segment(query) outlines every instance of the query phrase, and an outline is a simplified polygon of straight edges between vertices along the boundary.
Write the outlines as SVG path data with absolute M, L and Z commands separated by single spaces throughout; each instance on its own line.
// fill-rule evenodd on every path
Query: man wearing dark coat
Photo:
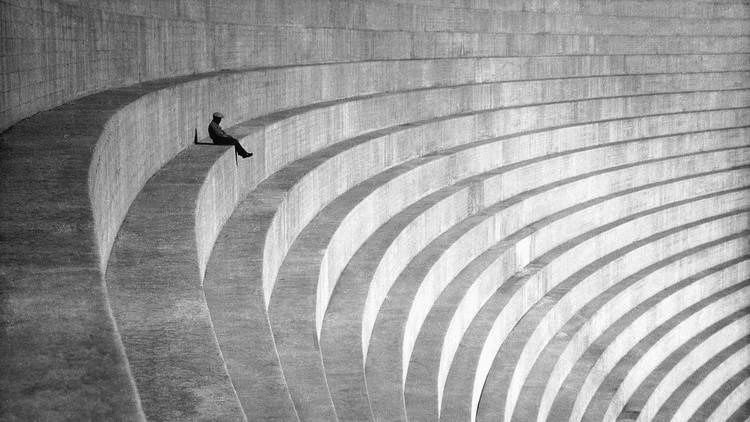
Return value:
M 222 113 L 216 111 L 213 115 L 213 119 L 209 125 L 208 130 L 209 136 L 212 140 L 214 144 L 221 145 L 234 145 L 236 154 L 244 158 L 251 157 L 253 154 L 246 151 L 237 139 L 228 134 L 221 128 L 220 123 L 221 119 L 224 117 Z

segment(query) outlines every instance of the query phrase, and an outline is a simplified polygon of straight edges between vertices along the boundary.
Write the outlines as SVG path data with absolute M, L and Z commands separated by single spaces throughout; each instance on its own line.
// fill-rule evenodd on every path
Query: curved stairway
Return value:
M 106 67 L 95 85 L 60 72 L 61 91 L 12 85 L 0 135 L 0 263 L 4 354 L 0 364 L 0 420 L 556 421 L 746 420 L 750 416 L 748 332 L 750 193 L 750 5 L 745 1 L 672 1 L 517 0 L 505 2 L 399 0 L 322 2 L 216 2 L 204 10 L 186 1 L 173 7 L 138 1 L 89 5 L 3 3 L 3 25 L 17 18 L 83 21 L 94 41 L 74 45 L 89 52 L 85 70 L 110 61 L 141 69 L 135 80 Z M 175 53 L 134 42 L 143 59 L 132 59 L 125 50 L 102 53 L 112 42 L 97 19 L 167 39 Z M 229 147 L 201 145 L 210 114 L 217 109 L 228 115 L 224 124 L 255 156 L 240 161 Z M 180 51 L 198 57 L 213 46 L 212 58 L 191 65 L 179 59 Z M 41 47 L 32 59 L 56 64 Z M 57 20 L 47 36 L 67 37 Z M 12 103 L 23 94 L 30 94 L 30 104 Z

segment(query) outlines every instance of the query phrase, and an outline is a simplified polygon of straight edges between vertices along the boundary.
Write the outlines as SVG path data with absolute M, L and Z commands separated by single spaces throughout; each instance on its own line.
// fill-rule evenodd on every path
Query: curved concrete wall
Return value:
M 591 15 L 563 15 L 567 8 L 557 7 L 559 15 L 553 16 L 518 11 L 410 5 L 387 2 L 335 2 L 317 1 L 308 3 L 216 0 L 203 4 L 190 1 L 158 2 L 135 0 L 112 2 L 43 0 L 35 3 L 13 0 L 1 2 L 4 50 L 1 72 L 3 76 L 2 129 L 25 117 L 89 93 L 120 86 L 174 76 L 245 67 L 414 57 L 500 55 L 512 51 L 506 44 L 516 43 L 507 34 L 527 33 L 576 34 L 562 37 L 572 39 L 581 33 L 608 34 L 690 35 L 710 27 L 710 33 L 716 36 L 746 34 L 747 29 L 741 20 L 712 21 L 713 16 L 726 16 L 728 10 L 699 11 L 699 17 L 671 18 L 612 17 Z M 578 5 L 571 4 L 574 13 L 590 13 Z M 525 11 L 528 5 L 540 2 L 523 2 L 515 7 Z M 459 42 L 461 54 L 451 53 L 457 46 L 441 49 Z
M 3 286 L 11 303 L 55 303 L 37 317 L 32 306 L 11 307 L 2 317 L 5 324 L 36 334 L 30 343 L 15 329 L 4 340 L 14 351 L 2 364 L 2 378 L 14 380 L 28 355 L 38 357 L 29 378 L 38 392 L 63 388 L 84 402 L 97 390 L 85 381 L 59 382 L 70 373 L 91 373 L 87 343 L 103 345 L 94 352 L 115 368 L 92 383 L 126 393 L 102 399 L 124 417 L 175 420 L 190 418 L 309 420 L 407 418 L 408 375 L 432 321 L 438 320 L 434 358 L 417 362 L 434 387 L 419 392 L 426 401 L 411 408 L 437 418 L 446 391 L 459 391 L 467 420 L 474 417 L 484 378 L 493 380 L 495 349 L 478 347 L 478 327 L 491 291 L 548 249 L 570 241 L 565 217 L 545 228 L 538 221 L 584 204 L 627 189 L 654 189 L 665 202 L 677 188 L 687 195 L 741 195 L 747 179 L 747 126 L 750 101 L 750 8 L 743 2 L 666 1 L 520 0 L 501 2 L 437 0 L 200 2 L 2 0 L 2 120 L 3 173 L 1 234 Z M 76 400 L 54 400 L 33 411 L 26 384 L 10 382 L 0 392 L 18 405 L 4 408 L 2 416 L 86 419 Z M 225 111 L 225 124 L 256 156 L 239 162 L 228 148 L 191 145 L 195 132 L 201 139 L 212 110 Z M 546 284 L 567 274 L 559 262 L 544 262 L 522 309 L 497 311 L 525 321 L 525 311 L 542 313 Z M 104 327 L 92 337 L 55 320 L 74 306 L 72 297 L 57 297 L 55 286 L 68 283 L 73 291 L 86 291 L 74 304 Z M 503 209 L 486 233 L 460 240 L 459 229 L 503 201 L 517 201 Z M 472 276 L 461 270 L 502 244 L 513 256 Z M 354 287 L 349 266 L 368 247 L 376 263 Z M 519 366 L 503 418 L 510 419 L 530 366 Z M 554 332 L 543 332 L 523 346 L 542 356 Z M 623 219 L 647 206 L 648 200 L 619 200 Z M 549 315 L 557 329 L 588 300 Z M 566 258 L 583 268 L 597 255 L 574 248 Z M 591 231 L 606 225 L 597 215 L 608 210 L 605 202 L 590 208 Z M 70 244 L 49 269 L 37 269 L 34 256 L 52 256 Z M 70 338 L 43 347 L 45 329 Z M 320 344 L 325 343 L 343 372 L 324 362 Z M 697 214 L 708 212 L 705 199 L 684 207 Z M 736 411 L 734 396 L 728 396 L 722 415 Z M 89 415 L 108 419 L 106 403 Z M 638 233 L 647 236 L 658 225 L 643 225 Z M 438 198 L 449 210 L 427 206 Z M 86 277 L 62 277 L 84 268 Z M 479 369 L 462 365 L 476 357 Z M 607 243 L 609 232 L 590 242 Z M 11 253 L 24 244 L 29 253 Z M 379 232 L 391 224 L 396 233 Z M 458 371 L 472 378 L 451 378 Z

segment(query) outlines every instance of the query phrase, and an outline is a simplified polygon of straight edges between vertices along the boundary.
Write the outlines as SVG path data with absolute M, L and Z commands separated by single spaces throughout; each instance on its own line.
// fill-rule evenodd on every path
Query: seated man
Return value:
M 236 153 L 242 157 L 245 158 L 252 156 L 253 154 L 246 151 L 242 146 L 238 140 L 230 135 L 226 134 L 220 125 L 220 121 L 224 117 L 222 113 L 216 112 L 213 115 L 213 119 L 208 128 L 208 133 L 214 144 L 223 145 L 234 145 Z

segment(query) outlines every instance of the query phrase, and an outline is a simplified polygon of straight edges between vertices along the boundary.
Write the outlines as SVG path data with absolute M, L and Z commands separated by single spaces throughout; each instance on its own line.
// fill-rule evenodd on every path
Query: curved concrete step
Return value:
M 742 297 L 746 289 L 743 288 L 719 300 L 714 304 L 696 309 L 696 305 L 689 306 L 666 321 L 662 318 L 641 323 L 639 328 L 640 335 L 635 334 L 636 327 L 631 326 L 620 334 L 613 342 L 603 347 L 603 351 L 590 371 L 573 404 L 574 411 L 570 420 L 577 420 L 579 412 L 585 420 L 601 420 L 611 400 L 619 400 L 616 391 L 626 377 L 630 379 L 638 379 L 646 376 L 650 371 L 641 369 L 656 367 L 668 354 L 695 334 L 696 328 L 703 329 L 710 326 L 715 322 L 746 306 L 746 302 Z M 601 403 L 602 395 L 612 398 Z
M 439 389 L 445 382 L 445 377 L 460 340 L 472 319 L 477 313 L 482 305 L 486 303 L 505 278 L 493 275 L 499 271 L 507 271 L 519 265 L 515 260 L 517 252 L 513 250 L 505 251 L 501 249 L 493 251 L 491 256 L 482 257 L 483 262 L 486 258 L 489 262 L 480 265 L 481 275 L 464 293 L 460 287 L 462 283 L 449 290 L 448 294 L 458 294 L 462 297 L 453 307 L 457 309 L 451 312 L 461 317 L 453 317 L 445 334 L 441 351 L 438 384 Z M 541 254 L 557 243 L 549 243 L 549 239 L 557 237 L 557 242 L 561 242 L 577 230 L 583 231 L 597 227 L 591 219 L 592 210 L 596 209 L 587 210 L 583 207 L 597 203 L 596 199 L 588 204 L 584 202 L 577 208 L 583 212 L 577 215 L 570 212 L 576 211 L 576 207 L 572 207 L 569 211 L 552 215 L 557 221 L 551 218 L 538 221 L 532 226 L 542 228 L 546 223 L 555 222 L 549 230 L 549 235 L 541 233 L 538 239 L 533 239 L 529 243 L 534 244 L 536 254 Z M 620 204 L 620 200 L 631 200 L 633 196 L 628 197 L 624 190 L 620 199 L 617 195 L 606 196 L 600 199 L 614 199 L 604 204 L 610 212 L 605 211 L 606 218 L 598 217 L 603 225 L 611 219 L 623 218 L 620 211 L 633 209 L 642 211 L 641 207 L 655 206 L 656 204 L 645 201 L 639 205 L 629 202 L 622 202 L 623 209 L 618 209 L 616 204 Z M 521 261 L 521 265 L 534 257 L 533 255 L 525 258 Z M 543 203 L 529 209 L 543 209 Z M 579 194 L 572 197 L 580 197 L 585 198 L 585 194 Z M 586 223 L 578 228 L 580 222 Z M 673 196 L 672 200 L 680 199 Z M 692 183 L 686 180 L 686 185 Z M 440 389 L 437 397 L 441 396 Z M 608 207 L 614 205 L 613 209 Z M 571 231 L 573 227 L 577 229 Z M 489 264 L 486 268 L 481 268 Z M 458 291 L 453 290 L 458 287 Z
M 744 282 L 748 269 L 744 261 L 740 266 L 736 265 L 713 272 L 698 280 L 703 286 L 694 284 L 696 280 L 687 280 L 689 285 L 674 292 L 668 291 L 652 298 L 617 319 L 605 332 L 592 342 L 586 350 L 575 352 L 578 357 L 574 363 L 563 359 L 569 355 L 566 350 L 556 365 L 564 364 L 568 367 L 561 373 L 565 380 L 546 414 L 565 420 L 569 418 L 575 400 L 585 394 L 593 395 L 592 389 L 596 389 L 622 356 L 626 354 L 630 347 L 639 341 L 655 341 L 666 331 L 674 327 L 707 304 L 725 295 L 723 290 L 734 291 L 748 283 Z M 597 382 L 589 382 L 585 393 L 580 392 L 587 382 L 586 377 L 596 376 Z M 601 361 L 602 373 L 591 372 L 596 363 Z M 644 310 L 654 308 L 648 311 L 649 318 L 644 317 Z M 660 327 L 649 329 L 660 324 Z M 718 319 L 724 318 L 719 314 Z
M 631 296 L 641 289 L 641 278 L 660 266 L 670 266 L 676 277 L 680 272 L 676 270 L 689 268 L 690 259 L 707 261 L 704 265 L 717 264 L 716 260 L 742 249 L 748 239 L 742 234 L 719 238 L 688 240 L 681 244 L 674 243 L 654 250 L 649 250 L 655 243 L 627 253 L 597 268 L 590 268 L 578 277 L 574 276 L 557 285 L 526 313 L 505 339 L 484 386 L 482 400 L 486 400 L 485 404 L 480 404 L 478 414 L 514 420 L 535 420 L 538 406 L 532 398 L 539 398 L 546 385 L 546 380 L 537 374 L 533 377 L 529 376 L 534 363 L 542 354 L 547 343 L 572 317 L 585 318 L 579 311 L 585 307 L 591 309 L 590 302 L 613 290 L 627 290 Z M 661 279 L 652 277 L 652 284 L 663 285 L 665 276 Z M 710 236 L 726 236 L 727 232 L 717 231 Z M 606 307 L 622 307 L 621 303 L 607 303 Z M 706 242 L 697 245 L 689 242 Z
M 673 420 L 676 422 L 687 421 L 691 416 L 696 417 L 703 413 L 697 411 L 706 403 L 706 410 L 710 405 L 705 399 L 713 393 L 724 383 L 731 382 L 733 377 L 727 377 L 724 370 L 717 370 L 721 366 L 727 368 L 732 366 L 725 363 L 729 357 L 747 347 L 749 339 L 746 337 L 739 340 L 711 358 L 708 362 L 689 376 L 670 396 L 654 417 L 657 422 Z M 747 358 L 745 354 L 743 364 L 747 365 Z M 745 376 L 734 382 L 739 383 Z M 696 399 L 703 396 L 703 399 Z
M 716 351 L 716 347 L 723 346 L 726 342 L 733 341 L 738 336 L 743 336 L 746 329 L 746 325 L 747 319 L 738 318 L 738 320 L 730 321 L 723 328 L 707 333 L 699 338 L 695 338 L 681 347 L 687 351 L 693 349 L 702 347 L 701 351 L 708 352 L 708 357 Z M 689 363 L 684 360 L 679 361 L 685 357 L 673 354 L 663 361 L 673 360 L 683 366 Z M 662 384 L 656 392 L 658 394 L 670 393 L 669 387 L 662 380 Z M 638 414 L 637 410 L 633 411 L 630 408 L 626 414 L 628 418 Z M 516 409 L 516 415 L 523 417 L 524 413 L 518 411 L 524 409 Z M 704 352 L 704 356 L 700 356 L 699 359 L 709 359 Z M 611 406 L 617 403 L 624 403 L 618 400 L 612 402 Z M 608 420 L 612 420 L 612 416 L 605 416 Z M 654 376 L 653 371 L 649 376 Z M 640 415 L 646 415 L 642 411 Z M 652 394 L 652 398 L 657 397 Z M 618 412 L 617 407 L 614 412 Z
M 666 213 L 673 216 L 668 224 L 679 226 L 678 219 L 682 219 L 680 209 L 696 212 L 701 210 L 691 207 L 689 202 L 681 207 L 662 207 L 632 215 L 619 221 L 604 225 L 539 257 L 528 266 L 528 271 L 519 273 L 501 284 L 504 278 L 500 278 L 497 289 L 471 323 L 456 354 L 449 373 L 442 405 L 444 413 L 440 415 L 448 420 L 464 415 L 466 419 L 470 419 L 479 397 L 476 386 L 481 387 L 503 339 L 528 308 L 549 289 L 586 265 L 588 261 L 608 254 L 633 242 L 646 242 L 654 236 L 639 234 L 635 227 L 655 227 L 647 224 L 667 224 L 659 215 Z M 588 257 L 586 263 L 572 258 L 581 254 Z M 546 284 L 537 291 L 530 290 L 542 281 Z M 606 238 L 611 240 L 605 243 L 595 241 Z M 727 217 L 734 220 L 738 217 Z
M 707 18 L 718 17 L 747 17 L 750 13 L 746 4 L 740 1 L 712 1 L 700 0 L 683 2 L 680 8 L 674 8 L 672 3 L 668 1 L 652 1 L 646 2 L 638 0 L 620 0 L 616 2 L 604 3 L 597 0 L 547 0 L 543 1 L 533 0 L 510 0 L 504 2 L 472 3 L 470 10 L 494 10 L 527 11 L 553 13 L 590 14 L 594 15 L 603 14 L 609 16 L 666 16 L 703 17 Z M 433 1 L 399 0 L 388 1 L 397 5 L 453 7 L 468 7 L 449 0 Z
M 483 201 L 491 201 L 492 195 L 482 194 L 482 190 L 492 185 L 485 181 L 475 187 L 475 183 L 484 179 L 471 178 L 437 192 L 416 203 L 387 222 L 375 232 L 351 260 L 341 276 L 334 290 L 321 335 L 321 342 L 329 386 L 335 403 L 338 399 L 342 403 L 336 406 L 349 416 L 343 419 L 367 419 L 370 412 L 365 390 L 360 351 L 362 322 L 360 318 L 369 286 L 369 280 L 379 280 L 378 273 L 392 278 L 424 244 L 458 221 L 481 210 Z M 420 233 L 418 242 L 411 238 L 414 233 Z M 434 222 L 425 227 L 427 221 Z M 378 268 L 389 268 L 380 272 Z M 360 410 L 353 411 L 353 406 Z
M 726 419 L 726 422 L 747 422 L 750 418 L 750 401 L 746 401 L 743 405 L 738 408 L 730 417 Z
M 102 127 L 121 107 L 105 94 L 97 94 L 37 115 L 18 123 L 0 135 L 0 286 L 2 301 L 0 341 L 3 345 L 0 363 L 0 419 L 18 420 L 82 418 L 105 419 L 118 416 L 125 420 L 144 420 L 139 398 L 130 375 L 128 362 L 109 308 L 106 286 L 101 277 L 99 248 L 87 183 L 89 159 Z M 70 115 L 86 122 L 84 126 L 73 125 Z M 127 103 L 138 94 L 118 98 Z
M 215 287 L 212 287 L 210 275 L 206 283 L 207 292 L 209 300 L 212 300 L 212 292 Z M 230 350 L 240 350 L 242 346 L 240 345 L 236 347 L 229 346 L 228 342 L 221 347 Z M 230 302 L 239 303 L 234 300 L 240 297 L 236 292 L 231 294 L 233 300 L 228 300 L 222 303 L 226 304 L 226 303 Z M 217 332 L 219 333 L 220 341 L 225 341 L 221 339 L 226 339 L 229 337 L 224 337 L 222 333 L 224 334 L 223 327 L 219 327 Z M 222 306 L 218 309 L 221 309 L 223 313 L 225 309 L 228 313 L 235 312 L 225 306 Z M 243 242 L 249 242 L 249 244 L 258 244 L 251 238 L 249 239 L 243 240 Z M 214 315 L 214 323 L 218 320 L 220 321 L 222 317 L 219 315 Z M 258 210 L 257 206 L 259 203 L 254 203 L 253 209 L 257 214 Z M 251 271 L 248 268 L 247 274 L 259 273 L 257 271 Z M 235 360 L 234 361 L 234 357 L 228 357 L 229 361 L 233 361 L 236 363 L 240 362 Z M 277 205 L 270 205 L 269 210 L 276 209 Z M 238 227 L 247 225 L 247 221 L 243 221 Z M 248 201 L 247 200 L 248 204 L 253 204 L 253 201 L 257 201 L 259 199 L 252 200 L 252 199 Z M 236 372 L 232 377 L 238 377 L 243 376 Z M 268 183 L 269 186 L 273 186 L 273 183 L 277 183 L 272 181 Z M 365 137 L 357 141 L 365 140 L 369 140 Z M 239 312 L 243 313 L 248 310 L 244 309 Z M 271 350 L 272 346 L 269 345 L 269 348 L 264 350 Z M 232 322 L 237 320 L 232 317 L 231 318 Z M 248 300 L 248 302 L 252 303 L 252 300 Z M 251 320 L 254 318 L 250 318 L 247 320 Z M 225 286 L 222 286 L 223 290 Z M 241 335 L 239 338 L 243 338 Z M 243 364 L 247 366 L 247 363 Z M 266 364 L 265 367 L 269 367 Z M 249 205 L 247 208 L 250 209 Z M 221 325 L 220 323 L 217 327 Z M 241 353 L 246 353 L 245 351 Z M 266 353 L 267 356 L 267 352 L 262 352 Z M 279 198 L 281 197 L 276 197 Z M 225 314 L 228 315 L 230 314 Z
M 744 317 L 731 322 L 724 327 L 712 334 L 710 338 L 701 343 L 693 340 L 687 342 L 686 338 L 692 335 L 696 330 L 705 327 L 704 321 L 695 321 L 693 327 L 679 326 L 674 330 L 681 330 L 685 332 L 673 331 L 668 333 L 653 344 L 643 348 L 637 362 L 632 363 L 627 373 L 620 381 L 619 385 L 615 384 L 616 389 L 608 406 L 589 406 L 588 413 L 595 415 L 590 420 L 602 417 L 596 414 L 597 407 L 605 409 L 604 420 L 610 421 L 615 420 L 634 390 L 654 369 L 671 357 L 675 351 L 683 347 L 691 351 L 676 364 L 689 372 L 694 365 L 704 363 L 708 358 L 735 341 L 748 333 L 748 318 Z M 660 399 L 659 394 L 652 394 L 649 401 L 656 402 Z M 647 406 L 640 414 L 650 417 L 650 410 Z M 675 374 L 682 379 L 691 372 Z M 664 384 L 671 381 L 669 376 L 660 382 Z M 620 368 L 615 367 L 615 371 L 620 372 Z
M 395 300 L 397 297 L 399 301 L 403 301 L 406 300 L 407 303 L 404 305 L 407 311 L 409 306 L 411 302 L 411 298 L 402 294 L 397 295 L 393 295 L 391 292 L 392 299 L 390 300 Z M 394 353 L 391 349 L 391 351 L 383 351 L 377 354 L 378 358 L 382 358 L 384 356 L 383 353 L 385 353 L 385 355 L 393 354 Z M 391 329 L 384 329 L 383 331 L 384 333 L 388 332 L 392 332 L 396 333 L 400 332 L 400 329 L 392 328 L 391 326 Z M 398 341 L 399 340 L 395 339 L 388 337 L 389 339 L 388 341 L 384 341 L 383 345 L 387 344 L 391 344 L 396 341 Z M 391 368 L 394 366 L 398 366 L 394 364 L 390 364 L 392 365 L 383 365 L 389 368 Z M 368 375 L 368 386 L 370 382 L 369 379 L 372 375 Z M 423 277 L 421 276 L 417 278 L 422 281 Z M 440 250 L 442 248 L 436 248 L 436 250 Z M 421 265 L 417 266 L 415 267 L 424 267 Z M 405 297 L 408 297 L 408 299 L 402 299 Z M 396 369 L 391 369 L 389 370 L 393 371 Z M 406 322 L 401 322 L 402 325 Z M 391 406 L 391 408 L 395 407 L 396 406 Z M 388 406 L 383 406 L 386 407 Z
M 729 415 L 736 417 L 738 413 L 744 410 L 744 401 L 750 394 L 750 380 L 748 377 L 747 371 L 740 376 L 746 377 L 743 383 L 736 387 L 729 396 L 727 396 L 721 404 L 711 416 L 708 422 L 721 421 Z M 744 417 L 748 417 L 746 413 Z
M 443 336 L 449 336 L 446 332 L 449 321 L 455 311 L 455 304 L 459 302 L 466 288 L 460 286 L 465 278 L 474 279 L 479 271 L 467 266 L 468 274 L 459 276 L 443 293 L 431 312 L 431 318 L 425 322 L 412 358 L 407 381 L 406 399 L 410 418 L 412 414 L 418 415 L 416 420 L 427 420 L 431 415 L 437 416 L 437 368 L 439 364 L 439 357 L 434 356 L 432 351 L 440 346 Z M 660 189 L 669 190 L 671 182 L 657 190 L 653 187 L 647 189 L 635 190 L 635 194 L 616 196 L 614 199 L 618 204 L 631 195 L 633 204 L 638 202 L 638 198 L 642 196 L 658 197 Z M 415 400 L 410 407 L 410 399 L 426 395 L 428 391 L 432 391 L 428 397 L 422 398 L 430 403 Z M 529 379 L 541 381 L 548 379 L 548 375 L 536 374 Z M 539 399 L 539 394 L 529 395 L 523 393 L 520 399 Z M 609 209 L 631 209 L 631 206 L 624 203 Z M 523 405 L 524 409 L 536 407 Z M 441 308 L 449 308 L 449 313 Z M 632 208 L 634 213 L 639 208 Z M 688 186 L 693 184 L 688 182 Z
M 115 318 L 146 417 L 157 420 L 175 420 L 216 418 L 243 421 L 247 420 L 225 367 L 224 361 L 217 343 L 201 284 L 194 230 L 195 202 L 201 183 L 185 183 L 208 172 L 213 160 L 205 158 L 206 152 L 198 148 L 189 148 L 158 172 L 135 199 L 121 228 L 111 254 L 106 279 L 112 311 Z M 203 168 L 180 165 L 186 162 L 204 164 Z M 222 148 L 208 152 L 216 157 L 224 152 Z
M 527 382 L 533 386 L 543 383 L 544 393 L 532 396 L 523 390 L 518 407 L 527 411 L 528 420 L 546 421 L 553 399 L 571 369 L 585 352 L 589 345 L 606 331 L 615 332 L 617 325 L 622 326 L 625 315 L 632 319 L 647 311 L 660 301 L 676 293 L 694 289 L 695 284 L 715 283 L 714 279 L 708 276 L 721 278 L 721 272 L 737 271 L 737 265 L 748 265 L 745 257 L 731 259 L 719 265 L 700 271 L 698 269 L 729 258 L 726 254 L 718 254 L 703 260 L 684 259 L 660 268 L 639 279 L 635 285 L 627 290 L 617 288 L 611 289 L 590 302 L 555 335 L 535 363 Z M 670 286 L 664 286 L 666 281 L 672 282 Z
M 341 262 L 347 262 L 347 249 L 353 251 L 358 245 L 347 233 L 356 233 L 355 237 L 363 239 L 383 221 L 402 208 L 404 200 L 410 201 L 426 194 L 461 176 L 451 170 L 459 161 L 460 155 L 449 161 L 444 157 L 431 157 L 434 161 L 423 163 L 412 172 L 390 171 L 368 180 L 338 198 L 316 216 L 305 228 L 292 246 L 282 265 L 269 309 L 271 321 L 287 382 L 294 391 L 292 397 L 305 397 L 299 400 L 298 408 L 308 406 L 314 408 L 332 407 L 325 394 L 317 399 L 308 392 L 326 383 L 321 365 L 314 370 L 311 366 L 320 352 L 315 337 L 314 326 L 305 327 L 316 306 L 314 299 L 308 292 L 316 287 L 320 293 L 320 277 L 333 273 L 334 277 L 338 273 L 335 262 L 327 261 L 325 257 L 333 255 Z M 374 203 L 388 203 L 389 207 L 381 207 L 373 215 Z M 396 187 L 401 185 L 415 189 L 407 192 Z M 344 250 L 335 251 L 338 242 L 342 242 Z M 311 359 L 298 359 L 303 354 Z M 471 168 L 460 163 L 459 168 Z M 402 167 L 409 171 L 411 165 Z M 629 155 L 617 153 L 613 155 Z
M 746 410 L 747 398 L 750 393 L 750 381 L 748 381 L 748 372 L 750 368 L 745 368 L 720 386 L 717 392 L 705 402 L 688 422 L 699 422 L 700 420 L 713 421 L 733 420 L 734 419 L 746 420 L 749 415 Z M 706 418 L 706 411 L 712 411 Z
M 333 407 L 325 394 L 317 399 L 309 392 L 326 383 L 321 364 L 313 364 L 320 352 L 316 339 L 317 333 L 305 323 L 320 305 L 308 291 L 318 289 L 317 301 L 325 300 L 320 298 L 321 286 L 332 273 L 334 279 L 348 259 L 347 250 L 353 252 L 366 237 L 379 225 L 414 199 L 428 194 L 455 179 L 472 173 L 454 172 L 453 168 L 472 168 L 461 162 L 459 155 L 449 161 L 446 157 L 432 157 L 433 161 L 422 164 L 408 173 L 386 172 L 354 188 L 338 198 L 322 211 L 307 225 L 290 249 L 281 267 L 269 308 L 269 313 L 277 345 L 288 385 L 294 389 L 292 397 L 301 397 L 297 408 L 308 406 L 312 408 Z M 374 204 L 389 203 L 389 207 L 375 207 Z M 631 155 L 623 152 L 607 155 L 624 156 Z M 329 260 L 329 256 L 335 256 L 339 263 Z M 594 163 L 602 159 L 589 159 Z M 311 359 L 298 359 L 303 355 Z M 473 160 L 473 154 L 468 158 Z
M 715 392 L 714 388 L 721 385 L 737 373 L 737 370 L 746 368 L 750 357 L 750 337 L 746 335 L 719 351 L 703 357 L 704 362 L 699 366 L 693 365 L 686 370 L 684 355 L 677 359 L 672 356 L 665 360 L 671 367 L 667 376 L 680 376 L 679 385 L 672 385 L 672 389 L 667 391 L 661 386 L 665 381 L 651 383 L 660 385 L 652 387 L 648 384 L 648 389 L 654 392 L 641 393 L 644 389 L 642 384 L 637 391 L 647 399 L 640 402 L 640 397 L 634 394 L 620 413 L 617 420 L 622 420 L 623 414 L 634 413 L 640 419 L 647 417 L 657 420 L 687 421 L 688 417 L 695 412 L 696 408 Z M 700 352 L 697 348 L 690 351 L 690 355 Z M 650 411 L 644 412 L 638 410 L 650 407 Z M 689 407 L 694 403 L 698 404 L 691 411 Z M 683 406 L 676 407 L 681 402 Z M 685 373 L 679 374 L 682 369 Z M 745 327 L 745 335 L 748 327 Z

